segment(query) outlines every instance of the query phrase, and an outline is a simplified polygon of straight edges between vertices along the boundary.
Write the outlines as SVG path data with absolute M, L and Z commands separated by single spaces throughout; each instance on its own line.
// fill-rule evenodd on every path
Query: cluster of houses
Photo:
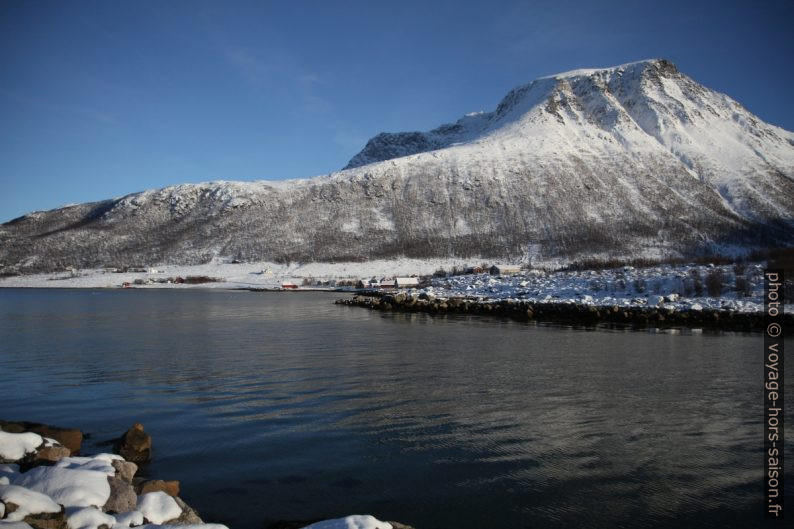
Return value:
M 431 277 L 418 277 L 414 275 L 409 277 L 390 277 L 363 279 L 353 277 L 324 280 L 316 280 L 309 278 L 305 278 L 300 286 L 292 281 L 283 281 L 280 288 L 288 290 L 298 289 L 302 287 L 338 288 L 364 289 L 366 290 L 419 288 L 429 283 Z M 455 274 L 479 274 L 488 273 L 492 275 L 505 276 L 519 274 L 522 269 L 517 265 L 494 265 L 489 267 L 485 266 L 466 267 L 465 269 L 458 269 Z M 440 270 L 433 275 L 445 277 L 451 274 Z
M 332 278 L 315 279 L 310 277 L 302 278 L 300 285 L 292 280 L 285 280 L 281 282 L 280 287 L 285 290 L 295 290 L 302 288 L 381 290 L 419 288 L 429 285 L 432 277 L 447 277 L 451 275 L 487 274 L 503 276 L 513 275 L 521 273 L 521 267 L 516 265 L 483 265 L 470 267 L 456 267 L 450 272 L 440 269 L 431 276 L 421 276 L 387 277 L 364 279 L 356 277 Z M 105 267 L 105 273 L 147 273 L 149 277 L 136 279 L 132 281 L 123 283 L 122 287 L 126 288 L 151 284 L 196 284 L 223 281 L 223 279 L 204 276 L 168 277 L 164 276 L 164 270 L 150 267 Z M 260 272 L 251 272 L 258 275 L 274 275 L 273 270 L 267 269 Z
M 416 288 L 420 286 L 421 278 L 414 276 L 413 277 L 377 278 L 366 279 L 352 278 L 348 278 L 311 282 L 313 281 L 304 282 L 303 286 L 330 288 L 380 289 Z M 300 288 L 299 285 L 291 281 L 283 281 L 280 288 L 291 290 Z
M 420 285 L 420 278 L 413 276 L 415 277 L 397 277 L 389 279 L 385 278 L 378 280 L 373 278 L 367 281 L 363 280 L 359 281 L 356 288 L 386 289 L 415 288 Z
M 522 271 L 522 267 L 519 265 L 506 265 L 496 264 L 489 267 L 488 265 L 465 267 L 462 272 L 463 275 L 479 274 L 488 273 L 495 276 L 506 276 L 518 274 Z M 441 271 L 443 276 L 450 275 Z M 434 274 L 439 276 L 439 273 Z

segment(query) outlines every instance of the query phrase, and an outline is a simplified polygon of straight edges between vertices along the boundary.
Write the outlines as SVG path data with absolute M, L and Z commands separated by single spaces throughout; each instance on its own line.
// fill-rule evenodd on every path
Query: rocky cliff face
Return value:
M 304 261 L 361 260 L 370 258 L 451 256 L 533 260 L 646 255 L 689 255 L 707 251 L 729 251 L 794 242 L 794 134 L 761 121 L 736 102 L 693 81 L 665 60 L 652 60 L 605 69 L 577 71 L 541 79 L 511 91 L 493 112 L 473 114 L 425 133 L 378 134 L 341 172 L 311 179 L 286 182 L 220 182 L 177 186 L 134 194 L 122 198 L 28 215 L 0 226 L 0 261 L 7 270 L 26 272 L 119 264 L 200 263 L 219 256 L 244 260 Z

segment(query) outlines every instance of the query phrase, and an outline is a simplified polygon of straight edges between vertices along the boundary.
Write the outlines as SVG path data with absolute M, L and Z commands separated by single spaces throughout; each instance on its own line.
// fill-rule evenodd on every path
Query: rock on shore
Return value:
M 304 529 L 399 529 L 407 527 L 391 522 L 383 522 L 370 515 L 353 515 L 343 518 L 333 519 L 315 523 L 305 527 Z
M 150 434 L 144 431 L 144 426 L 139 423 L 135 423 L 132 427 L 127 430 L 117 442 L 115 446 L 115 451 L 129 461 L 139 463 L 143 463 L 147 462 L 151 459 L 152 443 Z
M 43 437 L 53 439 L 70 451 L 70 455 L 76 455 L 80 450 L 82 444 L 83 436 L 82 431 L 75 429 L 63 428 L 59 428 L 32 422 L 12 422 L 0 420 L 0 430 L 11 433 L 30 432 L 36 433 Z

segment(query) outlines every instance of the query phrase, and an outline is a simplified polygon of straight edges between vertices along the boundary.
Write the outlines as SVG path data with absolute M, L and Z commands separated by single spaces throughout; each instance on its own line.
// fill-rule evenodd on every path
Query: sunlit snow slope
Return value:
M 221 257 L 245 260 L 308 261 L 357 260 L 398 256 L 421 257 L 461 256 L 518 260 L 579 259 L 592 257 L 690 255 L 706 252 L 729 252 L 794 243 L 794 134 L 763 122 L 727 96 L 701 86 L 664 60 L 651 60 L 604 69 L 582 70 L 540 79 L 511 91 L 493 112 L 473 114 L 429 132 L 381 134 L 370 140 L 341 173 L 290 182 L 218 182 L 170 187 L 101 202 L 30 214 L 0 227 L 0 260 L 7 271 L 33 272 L 63 268 L 127 264 L 198 263 Z

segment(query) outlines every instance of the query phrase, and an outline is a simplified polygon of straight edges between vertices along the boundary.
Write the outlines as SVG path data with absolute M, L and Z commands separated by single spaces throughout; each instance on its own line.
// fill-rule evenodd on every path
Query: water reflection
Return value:
M 98 440 L 124 430 L 132 420 L 141 420 L 155 436 L 156 462 L 149 471 L 160 477 L 181 479 L 187 499 L 204 508 L 204 514 L 242 529 L 258 527 L 267 519 L 305 519 L 366 511 L 422 527 L 635 527 L 694 526 L 744 527 L 758 519 L 760 382 L 758 337 L 634 332 L 623 329 L 582 330 L 467 317 L 435 317 L 425 314 L 385 314 L 331 304 L 334 297 L 320 294 L 264 294 L 221 292 L 89 292 L 7 291 L 0 293 L 0 397 L 7 417 L 73 425 L 94 432 Z

